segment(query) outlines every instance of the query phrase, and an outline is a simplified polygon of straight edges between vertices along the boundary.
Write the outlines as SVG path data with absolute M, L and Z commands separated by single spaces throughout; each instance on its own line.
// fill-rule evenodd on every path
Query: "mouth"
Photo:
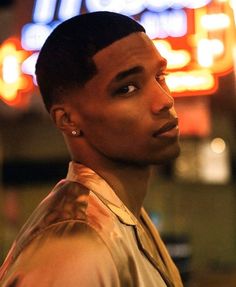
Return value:
M 157 137 L 161 135 L 170 136 L 176 136 L 178 133 L 178 118 L 174 118 L 174 119 L 169 121 L 165 124 L 158 130 L 153 133 L 153 137 Z

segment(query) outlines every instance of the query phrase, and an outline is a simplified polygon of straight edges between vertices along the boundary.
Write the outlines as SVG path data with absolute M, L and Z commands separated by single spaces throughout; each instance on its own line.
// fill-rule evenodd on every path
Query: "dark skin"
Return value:
M 165 81 L 166 60 L 160 55 L 150 39 L 143 33 L 138 32 L 121 39 L 98 52 L 93 58 L 99 72 L 81 88 L 73 91 L 62 103 L 52 105 L 51 114 L 58 128 L 62 131 L 71 154 L 73 160 L 82 163 L 95 171 L 109 183 L 118 196 L 134 215 L 138 218 L 148 187 L 153 165 L 164 163 L 174 158 L 179 154 L 178 131 L 178 120 L 173 106 L 174 102 Z M 78 137 L 71 134 L 74 130 L 82 132 Z

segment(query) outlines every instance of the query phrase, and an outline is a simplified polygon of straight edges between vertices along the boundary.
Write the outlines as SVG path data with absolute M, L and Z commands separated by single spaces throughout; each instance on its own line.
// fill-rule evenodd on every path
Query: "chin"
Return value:
M 168 148 L 164 151 L 160 153 L 155 157 L 155 155 L 151 160 L 151 164 L 158 165 L 167 163 L 173 161 L 179 156 L 180 152 L 180 148 L 179 144 L 174 145 L 176 146 L 172 146 Z
M 160 152 L 149 153 L 145 155 L 130 155 L 126 157 L 122 156 L 123 157 L 112 157 L 112 161 L 113 160 L 120 163 L 120 164 L 129 165 L 141 166 L 158 165 L 165 164 L 174 160 L 179 156 L 180 152 L 180 147 L 177 141 L 174 144 L 166 146 L 164 150 L 158 151 Z

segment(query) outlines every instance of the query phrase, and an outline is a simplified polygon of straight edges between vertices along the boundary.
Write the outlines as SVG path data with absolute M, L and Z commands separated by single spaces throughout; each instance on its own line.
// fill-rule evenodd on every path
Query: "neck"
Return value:
M 109 167 L 110 168 L 97 169 L 97 171 L 110 185 L 121 200 L 136 217 L 139 218 L 141 208 L 145 197 L 147 192 L 150 175 L 151 174 L 149 166 L 144 167 L 127 165 L 119 166 L 115 165 L 113 168 Z
M 139 217 L 142 205 L 147 192 L 149 181 L 151 174 L 151 165 L 145 165 L 141 166 L 136 164 L 121 163 L 115 160 L 111 160 L 96 152 L 92 151 L 84 144 L 80 144 L 79 149 L 77 144 L 72 144 L 71 142 L 67 142 L 71 155 L 73 160 L 81 163 L 87 166 L 93 170 L 103 178 L 111 187 L 120 199 L 131 212 L 139 219 Z

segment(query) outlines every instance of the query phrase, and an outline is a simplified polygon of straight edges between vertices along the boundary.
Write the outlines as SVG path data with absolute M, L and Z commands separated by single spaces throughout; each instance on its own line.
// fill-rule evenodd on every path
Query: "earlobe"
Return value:
M 71 135 L 72 130 L 74 130 L 77 128 L 76 125 L 71 119 L 70 113 L 66 110 L 64 106 L 60 105 L 56 105 L 52 107 L 50 113 L 51 117 L 53 120 L 58 129 L 65 133 L 69 135 Z

